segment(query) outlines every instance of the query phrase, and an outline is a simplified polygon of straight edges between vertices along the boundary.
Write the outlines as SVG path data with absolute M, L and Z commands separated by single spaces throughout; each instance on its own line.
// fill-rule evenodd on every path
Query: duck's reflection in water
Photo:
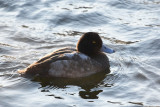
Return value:
M 37 76 L 32 79 L 32 81 L 36 82 L 40 82 L 38 83 L 42 86 L 40 88 L 43 90 L 45 87 L 45 90 L 58 89 L 60 88 L 63 89 L 67 88 L 69 86 L 76 86 L 81 87 L 80 91 L 78 92 L 80 97 L 84 99 L 98 99 L 98 94 L 102 92 L 103 92 L 103 90 L 98 88 L 100 84 L 101 85 L 104 85 L 109 87 L 112 86 L 106 83 L 103 82 L 105 82 L 104 79 L 108 76 L 105 72 L 101 72 L 90 76 L 79 78 L 61 78 L 53 77 L 55 78 L 47 77 L 43 77 Z M 91 90 L 94 88 L 96 88 L 96 90 Z M 44 92 L 44 91 L 40 91 L 43 92 Z

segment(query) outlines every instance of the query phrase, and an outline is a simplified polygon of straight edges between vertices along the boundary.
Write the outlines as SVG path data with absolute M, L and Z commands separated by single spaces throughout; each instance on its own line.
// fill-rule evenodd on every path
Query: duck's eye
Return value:
M 93 44 L 96 44 L 96 41 L 92 41 Z

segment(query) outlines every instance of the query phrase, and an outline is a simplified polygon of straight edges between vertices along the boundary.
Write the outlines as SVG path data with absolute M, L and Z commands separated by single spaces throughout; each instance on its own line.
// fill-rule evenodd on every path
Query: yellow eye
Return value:
M 95 42 L 97 41 L 92 41 L 93 44 L 97 43 Z

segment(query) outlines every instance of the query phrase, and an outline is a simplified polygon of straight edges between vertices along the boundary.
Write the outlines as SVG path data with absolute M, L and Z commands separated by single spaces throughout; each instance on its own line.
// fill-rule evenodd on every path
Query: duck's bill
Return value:
M 110 53 L 110 54 L 115 52 L 115 50 L 109 48 L 104 45 L 102 45 L 101 51 L 103 52 Z

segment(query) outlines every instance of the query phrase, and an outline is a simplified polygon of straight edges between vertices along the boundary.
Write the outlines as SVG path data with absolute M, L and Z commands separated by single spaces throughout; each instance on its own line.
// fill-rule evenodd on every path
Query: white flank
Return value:
M 81 59 L 86 60 L 89 58 L 89 57 L 84 54 L 80 53 L 79 55 Z
M 65 53 L 64 56 L 66 56 L 70 58 L 71 58 L 76 54 L 74 53 Z
M 68 56 L 66 57 L 71 58 L 75 56 L 73 55 L 77 55 L 83 60 L 87 60 L 89 57 L 82 53 L 78 53 L 74 52 L 75 53 L 65 53 L 64 56 Z

